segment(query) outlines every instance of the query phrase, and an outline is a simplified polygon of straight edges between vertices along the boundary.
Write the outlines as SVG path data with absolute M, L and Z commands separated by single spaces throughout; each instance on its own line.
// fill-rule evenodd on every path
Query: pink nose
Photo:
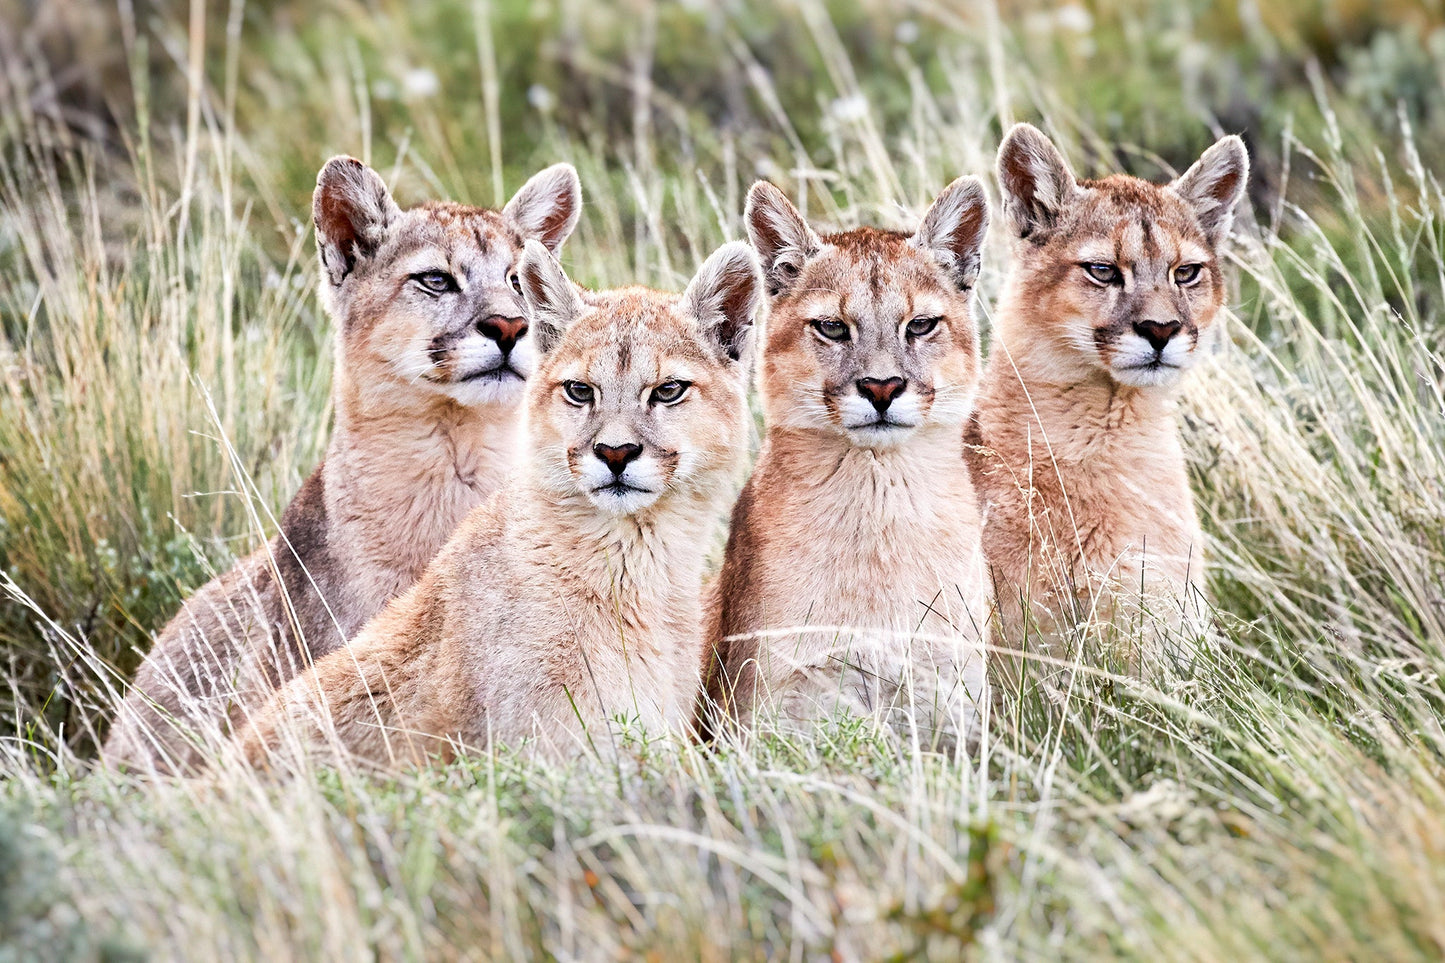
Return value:
M 506 318 L 495 314 L 477 322 L 477 328 L 479 332 L 495 341 L 505 356 L 528 331 L 528 322 L 522 318 Z
M 620 476 L 625 470 L 628 464 L 641 455 L 643 449 L 641 445 L 632 443 L 614 447 L 598 443 L 594 445 L 593 451 L 596 456 L 605 463 L 615 476 Z
M 1160 322 L 1149 320 L 1133 322 L 1133 327 L 1136 333 L 1147 340 L 1156 352 L 1162 352 L 1172 338 L 1181 330 L 1182 326 L 1179 321 Z
M 857 389 L 861 395 L 869 400 L 878 413 L 884 413 L 894 400 L 906 390 L 907 383 L 905 379 L 896 376 L 886 379 L 862 378 L 856 382 Z

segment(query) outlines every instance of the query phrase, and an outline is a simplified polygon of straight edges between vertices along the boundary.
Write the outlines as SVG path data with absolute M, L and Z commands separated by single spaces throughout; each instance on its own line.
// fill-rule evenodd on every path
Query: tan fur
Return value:
M 378 176 L 355 160 L 337 157 L 322 168 L 314 201 L 324 301 L 336 323 L 335 428 L 324 459 L 284 512 L 278 537 L 196 593 L 160 635 L 137 676 L 104 752 L 106 764 L 185 772 L 198 764 L 205 745 L 214 742 L 275 688 L 314 660 L 340 647 L 385 603 L 413 584 L 468 511 L 501 486 L 516 462 L 521 384 L 533 365 L 533 351 L 525 338 L 524 303 L 512 280 L 526 236 L 542 237 L 555 249 L 573 229 L 580 200 L 575 172 L 561 164 L 532 178 L 502 213 L 447 203 L 429 203 L 404 213 L 394 204 Z M 431 292 L 415 276 L 433 270 L 452 278 L 454 290 Z
M 747 431 L 743 354 L 759 283 L 755 258 L 744 245 L 729 244 L 711 258 L 682 297 L 636 288 L 578 296 L 547 253 L 533 243 L 522 266 L 523 283 L 536 318 L 548 320 L 538 342 L 550 350 L 527 390 L 528 459 L 514 482 L 469 517 L 414 589 L 388 607 L 353 642 L 283 688 L 243 739 L 245 757 L 259 765 L 293 732 L 307 745 L 333 738 L 341 750 L 386 768 L 497 741 L 562 755 L 612 746 L 613 720 L 624 716 L 651 732 L 685 728 L 697 693 L 701 646 L 700 588 L 707 536 L 731 490 L 745 452 Z M 640 447 L 616 476 L 598 453 Z M 660 403 L 654 392 L 677 380 L 692 384 L 675 404 Z M 594 393 L 585 404 L 568 397 L 578 384 Z M 634 488 L 614 491 L 604 487 L 616 480 Z
M 748 224 L 774 293 L 766 326 L 761 375 L 767 430 L 761 457 L 735 508 L 725 560 L 710 603 L 711 658 L 703 720 L 717 707 L 748 727 L 758 713 L 774 714 L 786 725 L 805 725 L 839 710 L 890 717 L 937 745 L 969 727 L 982 690 L 986 603 L 977 506 L 962 460 L 961 432 L 979 376 L 978 346 L 970 299 L 987 218 L 987 204 L 976 180 L 964 177 L 940 195 L 915 236 L 864 228 L 819 239 L 775 187 L 759 183 L 749 196 Z M 876 411 L 867 387 L 899 378 L 907 382 L 882 411 Z M 831 341 L 813 324 L 818 318 L 846 323 L 847 341 Z M 905 332 L 910 320 L 938 318 L 935 329 L 918 338 Z M 876 427 L 882 417 L 902 424 Z
M 1062 635 L 1081 622 L 1111 621 L 1146 604 L 1162 628 L 1177 625 L 1203 575 L 1203 543 L 1192 500 L 1176 423 L 1172 387 L 1193 362 L 1225 299 L 1218 250 L 1246 177 L 1247 159 L 1236 137 L 1219 142 L 1182 178 L 1165 187 L 1122 175 L 1077 183 L 1051 143 L 1031 126 L 1019 125 L 1000 148 L 999 170 L 1005 205 L 1016 238 L 1011 272 L 996 314 L 996 334 L 969 434 L 969 464 L 985 504 L 984 544 L 1008 641 L 1065 657 L 1058 647 Z M 1091 262 L 1117 266 L 1118 278 L 1101 284 L 1084 267 Z M 1178 329 L 1161 347 L 1148 343 L 1148 322 Z M 1188 275 L 1188 264 L 1200 264 L 1197 281 L 1181 282 Z M 1120 656 L 1137 661 L 1147 652 L 1125 651 Z

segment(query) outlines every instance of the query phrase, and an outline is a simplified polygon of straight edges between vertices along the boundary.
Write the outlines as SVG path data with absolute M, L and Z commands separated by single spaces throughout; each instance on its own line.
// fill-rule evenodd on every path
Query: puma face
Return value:
M 930 208 L 913 236 L 867 227 L 819 238 L 778 188 L 761 181 L 750 190 L 746 217 L 750 238 L 760 257 L 772 297 L 762 364 L 762 387 L 769 424 L 841 434 L 854 445 L 875 448 L 893 447 L 927 425 L 958 426 L 970 412 L 979 374 L 978 337 L 971 311 L 971 296 L 988 219 L 987 203 L 978 180 L 966 176 L 947 186 Z
M 341 323 L 341 361 L 349 370 L 373 376 L 354 379 L 376 391 L 411 390 L 445 397 L 466 406 L 517 402 L 538 361 L 516 269 L 526 240 L 535 239 L 555 253 L 574 229 L 580 210 L 580 184 L 572 166 L 557 164 L 532 177 L 500 212 L 445 202 L 430 202 L 404 212 L 396 207 L 379 175 L 351 157 L 330 160 L 319 174 L 314 211 L 322 268 L 323 296 L 331 312 Z
M 526 409 L 535 466 L 544 489 L 561 498 L 582 498 L 610 515 L 635 515 L 665 504 L 671 497 L 731 479 L 745 452 L 747 435 L 746 354 L 762 284 L 755 256 L 747 246 L 737 242 L 725 245 L 708 259 L 681 297 L 636 287 L 582 295 L 571 285 L 550 253 L 540 244 L 529 242 L 520 269 L 522 291 L 538 327 L 537 345 L 545 353 L 528 391 Z
M 1007 333 L 1011 351 L 1023 347 L 1057 370 L 1060 381 L 1075 381 L 1100 370 L 1120 385 L 1144 388 L 1171 386 L 1196 362 L 1201 337 L 1216 319 L 1226 296 L 1218 249 L 1230 226 L 1233 208 L 1243 193 L 1248 173 L 1248 158 L 1240 138 L 1227 136 L 1208 149 L 1184 175 L 1167 185 L 1156 185 L 1124 174 L 1093 181 L 1076 181 L 1056 147 L 1037 129 L 1021 123 L 1012 130 L 999 150 L 998 169 L 1005 210 L 1016 238 L 1011 286 L 1029 322 Z

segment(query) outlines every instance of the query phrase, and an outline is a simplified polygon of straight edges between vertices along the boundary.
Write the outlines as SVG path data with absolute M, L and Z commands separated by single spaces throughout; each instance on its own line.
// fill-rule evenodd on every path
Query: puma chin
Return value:
M 1101 365 L 1115 382 L 1121 385 L 1138 388 L 1168 388 L 1177 384 L 1184 372 L 1192 368 L 1196 361 L 1199 331 L 1191 326 L 1189 330 L 1180 332 L 1170 337 L 1162 345 L 1157 344 L 1158 334 L 1153 342 L 1145 335 L 1131 330 L 1119 333 L 1106 352 L 1096 347 L 1098 339 L 1084 350 L 1099 352 Z
M 532 345 L 525 340 L 517 344 L 508 355 L 503 355 L 494 339 L 483 335 L 468 338 L 453 350 L 455 357 L 453 363 L 458 373 L 449 380 L 441 383 L 434 382 L 441 392 L 460 404 L 470 406 L 514 403 L 520 400 L 525 388 L 525 381 L 535 370 L 535 357 Z
M 662 495 L 670 480 L 670 473 L 665 473 L 655 457 L 649 457 L 647 461 L 628 465 L 621 475 L 614 476 L 609 468 L 596 456 L 589 452 L 573 470 L 581 488 L 593 504 L 602 509 L 616 515 L 630 515 L 650 507 Z
M 898 445 L 913 435 L 926 416 L 917 394 L 903 394 L 895 400 L 880 414 L 871 403 L 856 394 L 845 393 L 835 401 L 839 426 L 852 444 L 859 447 L 888 448 Z

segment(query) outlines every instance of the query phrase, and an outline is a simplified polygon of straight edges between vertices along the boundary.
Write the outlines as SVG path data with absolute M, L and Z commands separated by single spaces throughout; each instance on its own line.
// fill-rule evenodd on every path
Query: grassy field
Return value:
M 1261 5 L 1105 0 L 1060 8 L 1028 3 L 746 3 L 300 2 L 0 3 L 0 655 L 8 680 L 0 689 L 0 960 L 53 959 L 889 958 L 1440 959 L 1445 949 L 1445 289 L 1445 203 L 1434 159 L 1445 155 L 1445 10 L 1437 3 L 1283 0 Z M 223 758 L 205 780 L 151 783 L 95 770 L 91 761 L 124 681 L 181 598 L 263 539 L 327 440 L 331 331 L 316 302 L 308 192 L 325 157 L 349 151 L 383 170 L 403 203 L 433 196 L 496 204 L 541 164 L 567 159 L 582 173 L 587 209 L 563 260 L 582 283 L 680 286 L 714 245 L 741 234 L 741 197 L 756 176 L 777 180 L 821 222 L 899 224 L 958 173 L 990 174 L 999 135 L 1015 119 L 1042 124 L 1085 173 L 1120 169 L 1163 179 L 1226 130 L 1245 135 L 1256 171 L 1232 246 L 1233 309 L 1215 357 L 1187 381 L 1182 424 L 1210 552 L 1217 644 L 1185 677 L 1161 689 L 1105 672 L 1081 677 L 1062 705 L 1029 692 L 1004 700 L 975 759 L 922 756 L 860 726 L 703 752 L 682 744 L 635 744 L 618 766 L 591 760 L 552 769 L 499 752 L 387 781 L 344 769 L 266 783 Z M 980 282 L 984 337 L 1007 253 L 996 235 Z

